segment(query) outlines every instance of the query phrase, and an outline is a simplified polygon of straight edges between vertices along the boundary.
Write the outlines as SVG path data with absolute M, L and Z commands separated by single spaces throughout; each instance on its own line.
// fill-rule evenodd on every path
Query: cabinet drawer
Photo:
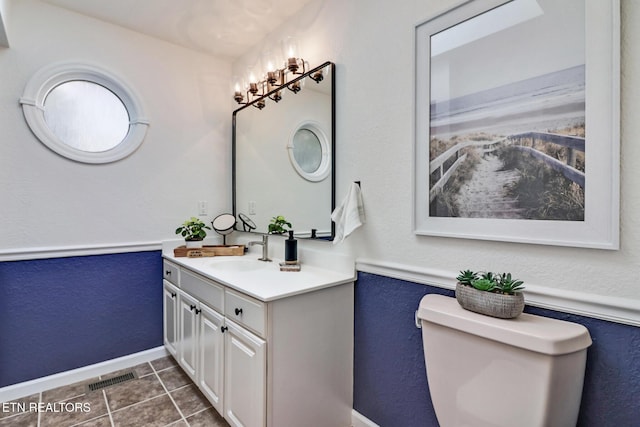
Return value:
M 230 319 L 252 330 L 260 336 L 265 337 L 266 313 L 265 304 L 250 297 L 227 289 L 225 293 L 225 316 Z
M 180 280 L 180 269 L 175 265 L 167 261 L 163 261 L 163 278 L 168 281 L 176 285 L 180 284 L 179 278 Z
M 181 270 L 181 280 L 180 287 L 186 292 L 212 308 L 222 313 L 224 309 L 224 292 L 223 287 L 210 280 L 185 270 Z

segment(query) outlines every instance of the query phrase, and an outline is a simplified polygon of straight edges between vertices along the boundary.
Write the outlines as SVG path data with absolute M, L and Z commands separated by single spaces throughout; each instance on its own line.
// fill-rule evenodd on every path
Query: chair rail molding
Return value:
M 59 258 L 77 256 L 99 255 L 160 250 L 162 249 L 161 242 L 136 242 L 114 243 L 87 245 L 20 248 L 0 250 L 0 262 L 7 261 L 31 260 L 53 258 Z
M 640 326 L 640 301 L 617 297 L 605 296 L 573 291 L 556 289 L 532 284 L 529 281 L 526 285 L 525 298 L 525 303 L 532 306 L 605 320 L 613 322 L 635 326 Z M 437 269 L 433 268 L 417 267 L 399 263 L 382 261 L 372 259 L 360 258 L 356 260 L 356 270 L 359 271 L 402 280 L 454 290 L 455 288 L 457 272 Z

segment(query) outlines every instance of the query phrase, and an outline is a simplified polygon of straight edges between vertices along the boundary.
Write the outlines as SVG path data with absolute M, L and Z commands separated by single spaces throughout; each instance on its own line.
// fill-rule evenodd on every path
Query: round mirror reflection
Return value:
M 292 150 L 294 158 L 297 163 L 302 170 L 307 173 L 313 173 L 317 171 L 322 162 L 322 145 L 317 135 L 309 129 L 299 129 L 295 134 L 293 140 L 293 146 Z
M 288 144 L 289 158 L 292 165 L 296 172 L 303 178 L 309 181 L 319 182 L 323 180 L 329 175 L 331 168 L 331 151 L 329 142 L 319 123 L 312 121 L 308 121 L 299 125 L 293 133 Z
M 101 85 L 89 81 L 73 80 L 60 84 L 52 89 L 47 95 L 44 101 L 44 119 L 51 132 L 62 142 L 75 149 L 87 152 L 102 152 L 112 149 L 121 143 L 126 137 L 129 131 L 130 118 L 125 105 L 113 92 Z

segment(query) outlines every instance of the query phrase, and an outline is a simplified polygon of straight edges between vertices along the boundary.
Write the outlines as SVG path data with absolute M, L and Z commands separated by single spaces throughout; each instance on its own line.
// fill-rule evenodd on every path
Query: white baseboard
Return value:
M 352 410 L 352 427 L 379 427 L 379 426 L 359 413 L 355 410 Z
M 7 402 L 47 390 L 81 381 L 109 373 L 114 371 L 128 368 L 166 356 L 169 354 L 163 345 L 155 348 L 79 368 L 20 383 L 0 388 L 0 402 Z

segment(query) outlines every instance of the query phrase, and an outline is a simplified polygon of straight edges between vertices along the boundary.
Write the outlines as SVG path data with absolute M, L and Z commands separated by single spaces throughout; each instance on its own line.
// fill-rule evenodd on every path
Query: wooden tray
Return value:
M 180 246 L 174 249 L 174 257 L 202 257 L 225 256 L 239 256 L 244 255 L 244 245 L 214 245 L 208 246 L 206 245 L 201 248 L 186 248 L 186 246 Z

